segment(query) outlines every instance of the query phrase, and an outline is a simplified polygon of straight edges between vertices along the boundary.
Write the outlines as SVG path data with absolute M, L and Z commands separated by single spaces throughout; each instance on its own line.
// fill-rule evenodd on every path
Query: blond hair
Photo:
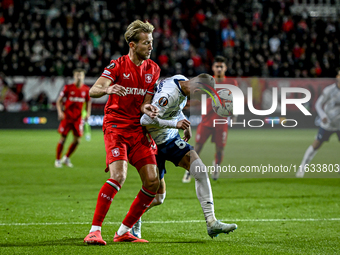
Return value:
M 148 22 L 144 22 L 140 20 L 136 20 L 133 22 L 128 26 L 126 31 L 124 35 L 126 42 L 128 43 L 132 41 L 137 42 L 139 41 L 139 34 L 143 32 L 148 33 L 152 33 L 154 29 L 154 26 Z

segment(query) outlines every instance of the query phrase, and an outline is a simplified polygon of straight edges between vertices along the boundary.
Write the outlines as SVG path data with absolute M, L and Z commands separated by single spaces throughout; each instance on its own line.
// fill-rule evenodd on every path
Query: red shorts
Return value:
M 228 129 L 228 125 L 219 125 L 216 127 L 212 127 L 199 124 L 197 128 L 195 140 L 196 140 L 196 143 L 204 144 L 209 137 L 211 135 L 212 135 L 211 142 L 215 143 L 217 147 L 225 147 L 225 146 L 227 142 Z
M 58 131 L 61 135 L 66 136 L 72 130 L 74 136 L 81 137 L 83 134 L 83 129 L 84 123 L 83 119 L 79 118 L 81 119 L 77 120 L 76 121 L 63 119 L 60 123 L 59 128 L 58 126 Z
M 151 158 L 150 162 L 145 162 L 145 164 L 156 164 L 155 156 L 157 153 L 157 147 L 154 141 L 149 133 L 144 130 L 138 131 L 133 131 L 127 132 L 125 129 L 107 128 L 104 132 L 104 138 L 106 153 L 106 163 L 107 167 L 114 161 L 122 160 L 129 161 L 130 164 L 136 167 L 136 163 L 141 160 L 145 158 Z

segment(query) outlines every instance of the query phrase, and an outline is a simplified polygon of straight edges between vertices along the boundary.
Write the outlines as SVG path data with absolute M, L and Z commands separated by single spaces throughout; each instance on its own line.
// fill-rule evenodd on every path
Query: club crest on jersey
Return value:
M 166 106 L 168 103 L 168 99 L 166 97 L 162 97 L 158 100 L 158 104 L 161 106 Z
M 86 93 L 83 91 L 81 95 L 84 97 Z
M 110 64 L 105 68 L 109 69 L 113 69 L 115 67 L 115 63 L 114 62 Z
M 120 154 L 119 148 L 114 148 L 112 151 L 113 158 L 114 157 L 118 157 Z
M 151 83 L 152 81 L 152 79 L 153 75 L 151 74 L 145 74 L 145 79 L 146 83 Z

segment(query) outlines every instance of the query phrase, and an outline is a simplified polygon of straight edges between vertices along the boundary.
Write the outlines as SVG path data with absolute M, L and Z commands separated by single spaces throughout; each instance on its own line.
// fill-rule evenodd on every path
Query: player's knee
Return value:
M 158 176 L 150 178 L 146 179 L 143 183 L 143 186 L 147 189 L 153 192 L 157 192 L 158 188 L 159 188 L 160 182 Z

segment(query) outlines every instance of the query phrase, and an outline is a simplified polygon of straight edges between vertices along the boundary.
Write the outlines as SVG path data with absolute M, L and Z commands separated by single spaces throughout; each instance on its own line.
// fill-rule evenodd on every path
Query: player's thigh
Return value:
M 180 161 L 178 165 L 189 171 L 190 169 L 191 163 L 193 162 L 199 158 L 198 154 L 193 150 L 189 150 L 191 151 L 188 151 Z
M 329 131 L 320 127 L 318 131 L 317 135 L 315 139 L 316 140 L 320 141 L 322 143 L 326 141 L 329 141 L 330 136 L 336 131 Z
M 72 131 L 74 136 L 77 137 L 81 137 L 83 136 L 84 120 L 82 119 L 78 119 L 80 120 L 75 121 L 72 126 Z
M 72 126 L 70 122 L 69 123 L 66 119 L 62 119 L 60 123 L 58 128 L 58 132 L 63 136 L 66 138 L 67 134 L 72 130 Z
M 106 129 L 104 133 L 104 139 L 106 154 L 106 162 L 107 168 L 113 162 L 122 160 L 127 162 L 128 161 L 127 154 L 128 147 L 127 143 L 124 138 L 120 132 L 114 132 L 113 130 L 107 129 Z
M 162 145 L 158 146 L 158 154 L 168 161 L 172 162 L 175 166 L 179 166 L 179 163 L 187 153 L 191 150 L 193 150 L 193 147 L 188 143 L 181 139 L 182 138 L 178 135 L 172 139 L 166 143 L 167 144 L 162 146 Z
M 139 171 L 142 166 L 143 166 L 147 164 L 152 164 L 156 165 L 156 160 L 155 156 L 157 153 L 157 146 L 153 139 L 151 138 L 150 134 L 145 132 L 146 131 L 142 131 L 140 132 L 136 132 L 132 134 L 129 134 L 128 140 L 128 144 L 130 149 L 128 152 L 128 159 L 131 165 L 135 166 Z
M 209 137 L 213 132 L 213 128 L 208 127 L 203 125 L 200 125 L 197 127 L 195 139 L 196 143 L 203 144 L 204 144 Z
M 228 134 L 228 125 L 224 125 L 221 127 L 216 128 L 212 135 L 212 143 L 213 141 L 216 145 L 216 149 L 222 149 L 226 146 Z

